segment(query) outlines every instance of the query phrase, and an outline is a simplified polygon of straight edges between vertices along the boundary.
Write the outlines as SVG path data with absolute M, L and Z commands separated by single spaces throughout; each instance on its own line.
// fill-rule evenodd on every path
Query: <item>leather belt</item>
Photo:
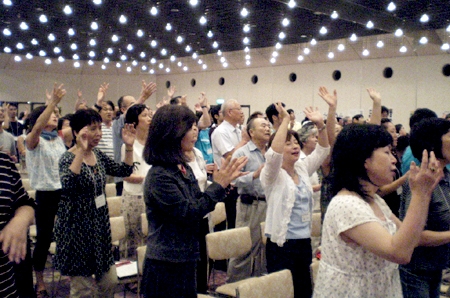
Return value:
M 266 198 L 264 196 L 260 197 L 253 196 L 245 194 L 241 194 L 243 195 L 240 195 L 241 203 L 246 204 L 252 204 L 254 200 L 255 201 L 266 201 Z

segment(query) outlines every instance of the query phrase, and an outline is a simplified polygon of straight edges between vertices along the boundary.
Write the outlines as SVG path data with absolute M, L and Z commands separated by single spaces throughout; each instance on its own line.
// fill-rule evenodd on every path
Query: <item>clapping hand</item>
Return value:
M 122 130 L 122 139 L 126 146 L 133 146 L 136 136 L 136 130 L 134 126 L 134 124 L 127 123 Z
M 318 94 L 328 105 L 332 107 L 336 107 L 337 103 L 337 93 L 335 89 L 333 93 L 334 94 L 329 93 L 326 87 L 322 86 L 319 88 L 319 92 Z
M 420 167 L 413 162 L 411 164 L 409 174 L 409 182 L 412 193 L 414 191 L 420 193 L 422 197 L 431 197 L 431 194 L 443 177 L 443 171 L 439 161 L 436 158 L 434 152 L 430 152 L 429 157 L 427 150 L 424 150 L 422 156 L 422 161 Z

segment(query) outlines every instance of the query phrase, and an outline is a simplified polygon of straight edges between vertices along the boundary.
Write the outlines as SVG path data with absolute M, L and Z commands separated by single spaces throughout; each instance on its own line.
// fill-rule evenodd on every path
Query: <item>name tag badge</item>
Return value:
M 310 222 L 311 220 L 311 215 L 309 214 L 305 214 L 303 215 L 302 216 L 302 222 Z
M 105 195 L 103 194 L 95 198 L 95 204 L 97 209 L 98 209 L 106 205 L 106 202 Z

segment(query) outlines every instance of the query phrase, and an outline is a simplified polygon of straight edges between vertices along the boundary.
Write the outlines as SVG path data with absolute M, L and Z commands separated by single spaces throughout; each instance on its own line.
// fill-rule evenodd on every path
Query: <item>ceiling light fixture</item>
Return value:
M 136 34 L 138 37 L 142 37 L 144 34 L 143 30 L 139 29 L 138 29 Z
M 123 55 L 120 56 L 120 60 L 125 61 L 127 60 L 127 56 L 123 54 Z
M 337 12 L 338 11 L 333 11 L 331 15 L 329 16 L 333 19 L 337 19 L 339 16 Z
M 445 51 L 450 49 L 450 47 L 449 43 L 444 43 L 443 45 L 442 43 L 441 50 L 444 50 Z
M 248 53 L 250 51 L 249 47 L 245 47 L 244 50 L 244 52 Z
M 96 40 L 94 39 L 90 39 L 89 44 L 91 46 L 96 46 Z
M 107 64 L 108 63 L 110 62 L 110 59 L 107 57 L 106 56 L 103 60 L 103 62 Z
M 368 29 L 372 29 L 374 27 L 374 23 L 373 22 L 369 20 L 366 25 L 366 26 Z
M 340 43 L 337 48 L 339 52 L 340 50 L 341 52 L 345 50 L 345 45 L 341 43 Z
M 364 49 L 362 52 L 363 57 L 364 56 L 368 56 L 370 53 L 368 49 Z
M 24 45 L 23 44 L 19 42 L 18 44 L 17 42 L 16 48 L 20 50 L 24 49 Z
M 391 12 L 396 10 L 396 6 L 394 2 L 390 2 L 387 7 L 387 10 Z
M 158 10 L 154 5 L 150 10 L 150 14 L 154 16 L 156 16 L 158 14 Z
M 247 60 L 251 59 L 251 57 L 248 53 L 246 56 L 245 54 L 245 59 Z
M 201 16 L 199 20 L 199 21 L 201 25 L 205 25 L 207 22 L 207 20 L 205 16 Z
M 190 46 L 188 44 L 185 49 L 186 52 L 190 52 L 192 50 Z
M 355 41 L 357 40 L 357 35 L 354 33 L 353 33 L 350 38 L 350 40 L 354 42 Z
M 28 30 L 29 28 L 28 24 L 25 22 L 21 22 L 19 26 L 21 30 Z
M 287 27 L 290 23 L 289 19 L 285 18 L 282 20 L 282 25 L 285 27 Z
M 320 34 L 325 35 L 328 31 L 326 27 L 324 26 L 323 25 L 319 31 Z
M 197 59 L 198 56 L 197 53 L 193 53 L 192 57 L 194 60 Z
M 218 45 L 217 41 L 214 41 L 213 45 L 212 43 L 213 48 L 218 48 L 219 44 Z
M 402 54 L 403 53 L 407 52 L 407 47 L 403 45 L 399 50 Z
M 197 61 L 199 65 L 203 64 L 203 63 L 202 59 L 200 59 Z
M 328 56 L 329 59 L 333 59 L 335 56 L 333 52 L 329 52 L 327 56 Z
M 31 41 L 32 44 L 34 45 L 38 45 L 39 43 L 34 37 Z
M 52 33 L 51 32 L 48 36 L 49 41 L 55 41 L 56 38 L 54 34 Z
M 81 62 L 75 61 L 77 62 L 73 62 L 75 63 L 73 64 L 75 68 L 79 68 L 81 66 L 80 63 Z
M 249 13 L 247 9 L 244 7 L 241 11 L 241 13 L 240 13 L 242 17 L 247 17 Z
M 279 39 L 283 40 L 286 36 L 287 35 L 283 32 L 280 32 L 278 36 L 279 38 Z
M 198 0 L 189 0 L 189 4 L 192 6 L 196 6 L 198 4 Z
M 171 31 L 172 29 L 172 27 L 170 23 L 167 23 L 165 27 L 165 28 L 167 31 Z
M 89 60 L 88 63 L 88 65 L 92 66 L 93 64 L 94 66 L 94 62 L 91 60 Z
M 187 71 L 188 69 L 187 65 L 186 67 L 185 65 L 183 68 L 184 71 Z
M 218 50 L 217 53 L 218 56 L 222 56 L 222 51 L 220 50 Z
M 71 36 L 75 35 L 75 32 L 73 28 L 69 28 L 68 31 L 68 35 Z
M 113 42 L 117 42 L 119 40 L 118 36 L 114 34 L 111 39 Z
M 4 47 L 4 52 L 7 53 L 11 53 L 11 49 L 8 47 Z
M 43 14 L 41 16 L 40 14 L 39 21 L 42 23 L 47 23 L 48 21 L 47 16 Z
M 12 34 L 10 30 L 7 28 L 6 27 L 3 31 L 3 34 L 6 36 L 10 36 Z
M 163 63 L 160 63 L 158 67 L 161 69 L 164 67 Z
M 90 51 L 88 55 L 90 55 L 88 56 L 92 58 L 95 57 L 95 52 L 94 51 Z
M 243 39 L 243 43 L 246 45 L 249 44 L 250 41 L 248 37 L 246 37 Z
M 77 50 L 77 45 L 74 43 L 72 43 L 70 47 L 72 50 Z
M 33 59 L 33 55 L 29 53 L 27 53 L 25 57 L 30 60 Z
M 277 55 L 279 55 L 277 51 L 273 51 L 275 52 L 272 52 L 272 57 L 276 57 L 275 58 L 279 56 Z
M 171 70 L 170 69 L 170 68 L 167 67 L 165 70 L 168 74 Z
M 428 38 L 424 36 L 420 38 L 419 43 L 423 45 L 427 44 L 428 42 Z
M 270 60 L 270 61 L 272 64 L 276 63 L 276 60 L 273 56 Z
M 208 39 L 209 38 L 212 38 L 214 34 L 213 33 L 210 29 L 207 34 Z
M 303 61 L 304 59 L 305 58 L 301 55 L 299 55 L 297 59 L 299 61 Z
M 176 43 L 180 43 L 179 44 L 183 42 L 183 37 L 182 36 L 178 36 L 176 40 L 178 42 Z
M 251 61 L 250 60 L 246 60 L 246 64 L 248 67 L 251 63 Z
M 59 54 L 61 51 L 59 47 L 56 47 L 53 49 L 54 53 Z
M 227 68 L 228 67 L 228 63 L 226 62 L 225 62 L 222 64 L 224 68 Z
M 115 51 L 111 48 L 108 48 L 107 51 L 108 54 L 111 54 Z
M 63 8 L 63 12 L 67 15 L 71 15 L 73 11 L 72 12 L 72 8 L 68 5 L 65 5 L 64 10 Z
M 160 54 L 164 56 L 167 55 L 167 50 L 164 48 L 163 48 L 160 53 L 162 53 Z
M 106 69 L 106 66 L 102 64 L 101 69 L 104 70 Z
M 42 50 L 39 51 L 39 56 L 43 57 L 46 56 L 46 52 Z
M 310 53 L 310 49 L 308 48 L 304 48 L 303 52 L 304 52 L 305 55 L 308 55 Z
M 145 52 L 141 52 L 140 55 L 141 58 L 145 58 L 146 57 L 146 53 Z
M 121 65 L 118 61 L 116 64 L 116 68 L 120 68 L 121 66 Z
M 221 57 L 220 60 L 221 63 L 224 63 L 226 61 L 225 57 Z
M 296 6 L 296 2 L 294 0 L 290 0 L 288 3 L 288 5 L 290 8 L 294 8 Z
M 154 72 L 154 69 L 152 69 L 148 72 L 151 74 L 154 74 L 155 70 Z
M 129 66 L 126 68 L 127 72 L 131 72 L 132 70 L 133 69 Z
M 21 62 L 22 60 L 22 58 L 21 57 L 16 55 L 14 58 L 15 61 L 17 62 Z
M 396 37 L 401 37 L 403 34 L 403 30 L 399 28 L 399 29 L 396 30 L 394 34 Z
M 147 70 L 147 66 L 145 65 L 144 64 L 141 68 L 142 71 L 146 71 Z
M 280 43 L 276 43 L 275 48 L 278 50 L 282 48 L 282 44 Z
M 132 44 L 128 44 L 127 46 L 127 50 L 129 51 L 133 51 L 134 48 Z
M 384 47 L 384 42 L 380 40 L 380 42 L 379 40 L 376 45 L 379 49 L 380 48 Z
M 150 44 L 152 46 L 150 47 L 154 47 L 153 48 L 157 46 L 157 41 L 156 40 L 152 40 Z
M 60 56 L 59 55 L 58 60 L 60 63 L 61 63 L 65 61 L 64 57 Z
M 317 44 L 317 41 L 313 38 L 310 43 L 312 44 L 310 45 L 314 45 L 313 46 Z
M 138 64 L 139 63 L 135 60 L 133 60 L 132 63 L 133 66 L 137 66 Z
M 155 64 L 156 63 L 156 59 L 155 58 L 151 58 L 150 62 L 151 64 Z
M 92 22 L 90 27 L 91 27 L 92 30 L 98 30 L 99 27 L 97 22 L 93 21 L 95 22 Z
M 247 33 L 250 31 L 250 27 L 249 24 L 245 24 L 243 28 L 243 30 L 246 34 Z
M 96 5 L 101 5 L 102 4 L 102 0 L 93 0 L 93 3 Z
M 173 55 L 170 56 L 170 61 L 173 62 L 176 60 L 176 57 Z
M 125 15 L 121 15 L 119 18 L 119 22 L 122 24 L 125 24 L 127 21 L 127 17 Z
M 205 71 L 207 69 L 207 65 L 205 64 L 203 64 L 202 67 Z
M 425 23 L 429 21 L 429 16 L 427 14 L 423 14 L 420 19 L 420 22 Z
M 12 1 L 8 0 L 3 0 L 3 4 L 6 6 L 11 6 L 12 5 Z
M 46 63 L 44 64 L 50 65 L 52 63 L 51 59 L 47 58 L 44 62 Z
M 79 60 L 79 55 L 78 54 L 74 54 L 73 57 L 74 60 Z

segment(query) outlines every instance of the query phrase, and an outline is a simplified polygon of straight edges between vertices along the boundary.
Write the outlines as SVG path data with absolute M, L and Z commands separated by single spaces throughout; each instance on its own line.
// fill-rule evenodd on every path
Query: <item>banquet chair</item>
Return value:
M 264 298 L 268 297 L 275 298 L 294 298 L 294 292 L 292 276 L 290 270 L 286 269 L 266 275 L 258 277 L 247 279 L 238 285 L 236 289 L 236 298 Z
M 114 217 L 121 216 L 122 198 L 121 196 L 113 196 L 111 197 L 107 197 L 106 199 L 108 207 L 110 217 Z
M 116 187 L 115 183 L 107 183 L 105 186 L 105 196 L 108 197 L 112 197 L 117 196 Z

